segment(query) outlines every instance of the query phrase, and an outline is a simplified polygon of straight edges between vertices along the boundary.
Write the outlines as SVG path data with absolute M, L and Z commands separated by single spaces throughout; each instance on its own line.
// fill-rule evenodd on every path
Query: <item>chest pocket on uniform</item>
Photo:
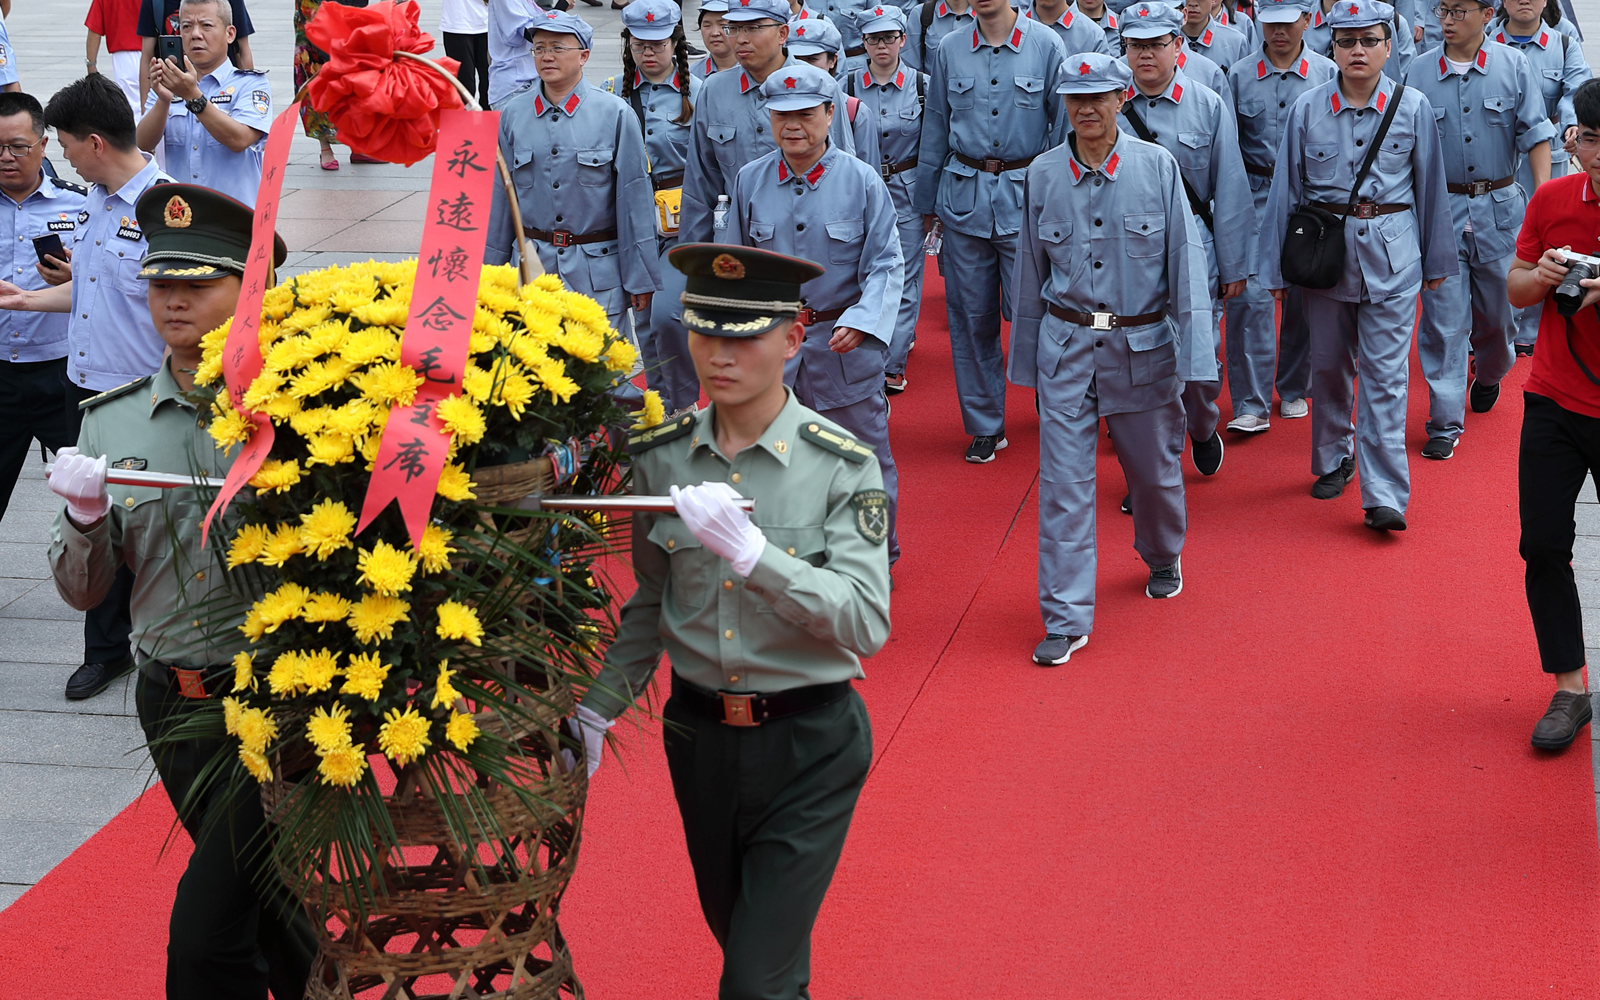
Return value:
M 1181 164 L 1188 170 L 1205 170 L 1210 166 L 1211 152 L 1211 136 L 1204 132 L 1179 132 L 1177 136 L 1179 141 L 1178 158 Z
M 829 237 L 829 261 L 838 264 L 856 264 L 861 256 L 865 224 L 865 220 L 842 220 L 827 223 L 825 227 Z
M 1250 100 L 1248 101 L 1240 101 L 1236 106 L 1238 114 L 1244 117 L 1251 118 L 1257 117 L 1265 108 L 1265 100 Z
M 614 150 L 606 148 L 579 149 L 576 153 L 576 159 L 579 165 L 578 178 L 580 184 L 589 187 L 610 187 L 612 179 L 612 162 L 614 158 Z
M 967 77 L 965 78 L 951 78 L 947 84 L 947 99 L 949 107 L 957 109 L 971 109 L 974 105 L 974 95 L 973 91 L 975 78 Z
M 1166 249 L 1166 242 L 1164 233 L 1165 217 L 1162 213 L 1139 213 L 1124 215 L 1124 238 L 1127 256 L 1135 258 L 1153 257 L 1161 255 Z
M 1332 181 L 1338 170 L 1338 145 L 1334 143 L 1308 143 L 1305 148 L 1305 165 L 1307 179 L 1327 182 Z
M 1376 170 L 1380 173 L 1399 173 L 1404 171 L 1413 153 L 1416 136 L 1392 130 L 1385 138 L 1375 163 Z
M 1062 219 L 1047 219 L 1041 218 L 1037 224 L 1036 232 L 1039 240 L 1045 245 L 1046 252 L 1053 266 L 1070 278 L 1072 272 L 1071 265 L 1073 246 L 1072 236 L 1073 222 L 1070 218 Z
M 669 556 L 669 571 L 664 595 L 683 613 L 691 614 L 707 602 L 718 561 L 689 530 L 679 517 L 661 517 L 651 529 L 647 537 Z
M 1016 76 L 1014 80 L 1015 86 L 1015 102 L 1018 107 L 1029 109 L 1037 109 L 1043 107 L 1043 97 L 1044 81 L 1042 77 Z
M 737 127 L 729 125 L 707 124 L 707 136 L 714 143 L 721 145 L 732 143 L 735 139 L 737 134 Z
M 748 227 L 750 237 L 758 245 L 770 241 L 773 237 L 775 230 L 774 224 L 757 222 L 751 222 Z
M 1499 127 L 1509 127 L 1514 117 L 1514 100 L 1508 96 L 1490 96 L 1483 99 L 1487 125 Z

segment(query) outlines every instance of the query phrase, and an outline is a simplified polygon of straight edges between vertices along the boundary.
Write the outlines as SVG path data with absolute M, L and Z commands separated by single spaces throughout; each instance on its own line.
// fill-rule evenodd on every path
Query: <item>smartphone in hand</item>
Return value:
M 177 68 L 183 69 L 185 65 L 185 58 L 182 37 L 178 35 L 162 35 L 157 38 L 156 58 L 163 60 L 171 60 Z
M 57 269 L 56 265 L 51 264 L 46 261 L 47 256 L 53 257 L 59 261 L 66 261 L 67 258 L 60 235 L 53 233 L 41 236 L 33 237 L 32 242 L 40 265 L 53 270 Z

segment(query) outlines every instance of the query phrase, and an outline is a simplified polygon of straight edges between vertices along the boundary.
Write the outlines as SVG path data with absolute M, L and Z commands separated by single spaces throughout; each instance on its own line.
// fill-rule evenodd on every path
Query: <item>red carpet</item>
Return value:
M 1098 631 L 1066 668 L 1039 670 L 1027 658 L 1042 631 L 1035 596 L 1037 436 L 1030 392 L 1012 394 L 1008 449 L 991 466 L 966 465 L 943 327 L 942 291 L 933 279 L 907 393 L 894 400 L 895 449 L 903 480 L 894 639 L 866 668 L 878 759 L 814 940 L 814 995 L 820 998 L 1033 997 L 1593 997 L 1600 868 L 1587 736 L 1560 758 L 1537 757 L 1526 739 L 1551 690 L 1538 669 L 1516 553 L 1515 460 L 1523 361 L 1492 414 L 1472 416 L 1453 462 L 1412 461 L 1411 531 L 1385 539 L 1361 528 L 1358 491 L 1326 503 L 1309 499 L 1309 420 L 1276 420 L 1265 436 L 1230 440 L 1223 472 L 1209 481 L 1190 471 L 1185 593 L 1169 603 L 1145 600 L 1129 520 L 1115 512 L 1124 487 L 1108 444 L 1102 454 Z M 591 796 L 582 861 L 562 921 L 592 998 L 713 997 L 719 956 L 699 914 L 655 726 L 625 732 L 623 765 L 609 758 Z M 120 997 L 159 998 L 167 908 L 177 867 L 153 862 L 171 816 L 159 792 L 113 822 L 0 917 L 0 997 L 102 997 L 112 968 Z M 1420 447 L 1426 387 L 1413 375 L 1411 447 Z

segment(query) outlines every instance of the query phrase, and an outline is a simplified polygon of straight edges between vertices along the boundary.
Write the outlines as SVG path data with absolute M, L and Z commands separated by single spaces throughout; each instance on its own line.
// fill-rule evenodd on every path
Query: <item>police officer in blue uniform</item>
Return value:
M 501 113 L 499 142 L 515 183 L 525 229 L 546 272 L 558 274 L 569 289 L 593 297 L 605 310 L 612 327 L 623 332 L 626 309 L 647 310 L 653 293 L 660 289 L 653 194 L 638 117 L 627 102 L 587 83 L 582 74 L 592 43 L 592 28 L 575 15 L 551 10 L 529 20 L 541 85 L 514 97 Z M 506 264 L 517 242 L 503 187 L 495 184 L 484 262 Z
M 1023 170 L 1047 148 L 1062 111 L 1054 96 L 1065 56 L 1058 36 L 1043 25 L 1021 16 L 1003 0 L 974 0 L 975 23 L 970 32 L 946 34 L 931 65 L 913 201 L 929 231 L 937 220 L 943 227 L 942 272 L 946 278 L 946 302 L 956 384 L 965 432 L 973 437 L 964 457 L 971 463 L 988 463 L 1005 445 L 1005 378 L 1000 340 L 1001 316 L 1012 316 L 1015 260 Z
M 1046 634 L 1032 656 L 1040 666 L 1060 665 L 1086 643 L 1093 626 L 1096 569 L 1095 488 L 1099 420 L 1104 417 L 1131 492 L 1136 550 L 1149 566 L 1147 596 L 1170 599 L 1182 590 L 1181 556 L 1187 523 L 1181 459 L 1186 420 L 1179 394 L 1183 383 L 1217 378 L 1205 260 L 1196 223 L 1187 206 L 1177 163 L 1163 147 L 1134 138 L 1117 117 L 1132 79 L 1128 68 L 1103 53 L 1073 56 L 1058 85 L 1071 127 L 1065 143 L 1039 156 L 1027 170 L 1017 257 L 1017 302 L 1008 371 L 1011 382 L 1037 390 L 1040 410 L 1039 541 L 1038 591 Z
M 888 498 L 890 563 L 900 555 L 895 528 L 899 482 L 888 435 L 888 412 L 883 380 L 886 355 L 895 331 L 904 278 L 904 260 L 900 246 L 894 202 L 878 171 L 829 144 L 830 117 L 841 113 L 836 104 L 837 85 L 829 73 L 801 63 L 770 75 L 762 85 L 779 148 L 747 164 L 739 173 L 732 198 L 740 243 L 766 250 L 826 263 L 826 273 L 803 284 L 805 339 L 798 355 L 787 365 L 785 376 L 800 402 L 846 429 L 877 454 Z
M 1476 0 L 1440 0 L 1445 44 L 1421 55 L 1408 82 L 1430 100 L 1441 141 L 1460 269 L 1436 290 L 1424 293 L 1417 337 L 1419 360 L 1428 385 L 1430 410 L 1422 456 L 1438 460 L 1449 459 L 1463 430 L 1469 394 L 1473 412 L 1486 413 L 1498 399 L 1500 380 L 1512 369 L 1515 330 L 1505 284 L 1528 195 L 1516 179 L 1519 160 L 1526 156 L 1535 188 L 1550 177 L 1551 146 L 1557 132 L 1547 116 L 1543 92 L 1525 56 L 1518 50 L 1486 39 L 1485 31 L 1494 11 Z M 1469 387 L 1469 343 L 1473 373 Z
M 1419 289 L 1435 288 L 1457 272 L 1456 246 L 1444 182 L 1444 164 L 1432 108 L 1421 92 L 1405 88 L 1373 168 L 1363 180 L 1350 210 L 1356 175 L 1395 96 L 1398 84 L 1382 72 L 1389 52 L 1394 9 L 1379 0 L 1340 0 L 1330 16 L 1339 76 L 1304 93 L 1292 108 L 1275 169 L 1259 254 L 1262 282 L 1281 302 L 1287 286 L 1280 267 L 1288 216 L 1307 203 L 1344 217 L 1344 269 L 1336 285 L 1327 289 L 1303 289 L 1303 304 L 1312 335 L 1312 496 L 1321 500 L 1340 496 L 1359 465 L 1364 524 L 1377 531 L 1405 530 L 1410 488 L 1405 436 L 1409 350 Z M 1359 399 L 1353 386 L 1359 357 Z
M 1222 303 L 1242 292 L 1250 269 L 1249 250 L 1258 224 L 1241 155 L 1234 118 L 1220 95 L 1196 83 L 1175 66 L 1182 35 L 1178 12 L 1164 3 L 1141 2 L 1124 10 L 1123 31 L 1134 83 L 1122 108 L 1123 127 L 1165 147 L 1181 165 L 1190 207 L 1196 216 L 1210 269 L 1213 295 L 1213 354 L 1220 346 Z M 1183 396 L 1196 469 L 1211 476 L 1221 467 L 1225 448 L 1218 430 L 1220 382 L 1198 381 L 1186 384 Z
M 1254 58 L 1237 61 L 1228 74 L 1239 126 L 1239 139 L 1258 220 L 1258 233 L 1267 226 L 1266 210 L 1275 163 L 1290 109 L 1304 91 L 1333 79 L 1337 70 L 1332 61 L 1308 49 L 1302 36 L 1309 23 L 1309 0 L 1262 0 L 1257 11 L 1264 42 Z M 1228 430 L 1254 434 L 1269 429 L 1275 372 L 1282 417 L 1297 418 L 1307 416 L 1310 384 L 1309 331 L 1304 318 L 1299 288 L 1291 288 L 1283 307 L 1282 333 L 1276 333 L 1276 303 L 1258 279 L 1249 281 L 1243 293 L 1225 303 L 1227 377 L 1233 413 Z M 1252 249 L 1251 275 L 1262 274 L 1257 247 Z

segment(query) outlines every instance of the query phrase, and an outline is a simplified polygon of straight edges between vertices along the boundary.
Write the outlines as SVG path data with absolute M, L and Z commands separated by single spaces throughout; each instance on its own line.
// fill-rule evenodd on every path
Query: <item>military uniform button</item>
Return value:
M 796 548 L 791 546 L 786 549 L 787 554 L 791 556 L 796 556 Z
M 808 426 L 808 430 L 813 433 L 819 432 L 819 426 L 813 423 Z
M 670 550 L 675 548 L 676 543 L 674 539 L 668 539 L 667 544 L 667 548 Z
M 725 580 L 722 587 L 726 590 L 731 590 L 734 585 L 732 580 Z
M 734 638 L 734 633 L 732 629 L 728 629 L 724 631 L 724 639 L 730 640 Z
M 196 573 L 196 579 L 199 581 L 204 581 L 206 575 L 203 570 Z
M 736 484 L 741 481 L 741 473 L 734 472 L 730 477 L 731 481 Z
M 129 508 L 134 507 L 135 503 L 134 497 L 130 496 L 125 499 L 125 506 Z

